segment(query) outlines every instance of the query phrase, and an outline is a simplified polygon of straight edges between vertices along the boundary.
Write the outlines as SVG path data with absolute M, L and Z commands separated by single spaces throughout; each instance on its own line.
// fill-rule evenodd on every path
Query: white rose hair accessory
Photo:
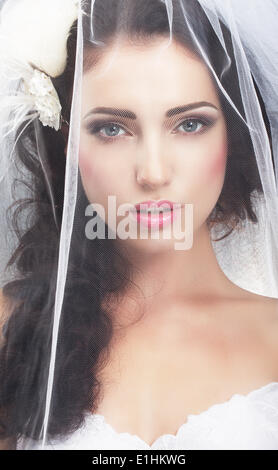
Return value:
M 78 17 L 79 0 L 6 0 L 1 10 L 0 23 L 0 55 L 1 63 L 0 70 L 3 83 L 15 80 L 17 89 L 11 91 L 1 87 L 1 94 L 2 106 L 8 110 L 13 111 L 13 126 L 8 118 L 5 125 L 10 128 L 8 132 L 15 130 L 19 124 L 30 118 L 31 120 L 38 117 L 44 126 L 50 126 L 56 130 L 60 129 L 61 117 L 61 107 L 58 95 L 53 85 L 50 77 L 56 77 L 63 73 L 66 66 L 67 56 L 66 45 L 71 26 Z M 20 86 L 17 85 L 20 79 Z
M 50 78 L 44 73 L 38 70 L 34 70 L 32 76 L 29 81 L 25 85 L 26 92 L 30 97 L 34 97 L 34 106 L 39 113 L 39 117 L 43 125 L 46 126 L 54 127 L 55 130 L 58 130 L 60 126 L 60 117 L 61 107 L 58 95 L 52 83 Z

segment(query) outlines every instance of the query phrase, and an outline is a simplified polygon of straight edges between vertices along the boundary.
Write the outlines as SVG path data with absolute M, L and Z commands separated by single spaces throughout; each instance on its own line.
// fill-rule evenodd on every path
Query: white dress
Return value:
M 185 423 L 180 426 L 175 435 L 165 434 L 159 437 L 150 446 L 138 436 L 127 432 L 116 432 L 102 415 L 87 413 L 84 425 L 72 434 L 66 438 L 49 442 L 44 446 L 45 450 L 156 450 L 246 450 L 278 450 L 278 382 L 272 382 L 244 395 L 235 393 L 228 401 L 212 405 L 206 410 L 198 414 L 189 414 Z M 37 450 L 42 448 L 37 441 L 24 440 L 24 446 L 19 438 L 17 445 L 17 450 Z

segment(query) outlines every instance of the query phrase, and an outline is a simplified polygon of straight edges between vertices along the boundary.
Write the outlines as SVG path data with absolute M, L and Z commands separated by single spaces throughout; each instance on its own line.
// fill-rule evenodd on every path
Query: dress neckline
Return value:
M 168 437 L 175 439 L 177 439 L 181 432 L 188 426 L 191 419 L 195 420 L 204 416 L 219 408 L 227 406 L 232 402 L 235 397 L 246 400 L 260 393 L 269 389 L 277 387 L 278 392 L 278 381 L 273 381 L 252 390 L 246 394 L 236 393 L 232 394 L 230 398 L 222 402 L 217 403 L 213 404 L 206 409 L 199 413 L 193 414 L 188 414 L 185 422 L 181 424 L 175 434 L 168 433 L 158 436 L 150 445 L 143 439 L 137 435 L 127 432 L 120 432 L 116 431 L 114 427 L 110 424 L 106 420 L 105 416 L 99 413 L 86 412 L 86 421 L 94 420 L 92 421 L 98 420 L 101 424 L 103 426 L 113 434 L 121 438 L 126 438 L 124 437 L 132 438 L 136 440 L 147 449 L 152 449 L 161 441 L 165 438 Z

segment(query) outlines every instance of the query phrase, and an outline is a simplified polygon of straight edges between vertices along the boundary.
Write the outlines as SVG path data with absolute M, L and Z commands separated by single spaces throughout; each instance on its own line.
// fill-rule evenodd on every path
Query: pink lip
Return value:
M 143 201 L 139 203 L 134 206 L 137 211 L 140 210 L 140 206 L 145 209 L 153 206 L 158 207 L 162 205 L 166 205 L 172 209 L 175 203 L 174 203 L 171 201 L 167 200 L 163 200 L 157 201 L 150 200 L 148 201 Z
M 134 215 L 138 223 L 148 227 L 156 226 L 160 228 L 167 224 L 169 224 L 173 222 L 177 216 L 177 215 L 181 208 L 180 204 L 176 203 L 166 200 L 154 201 L 150 200 L 148 201 L 144 201 L 134 206 L 135 210 L 130 212 Z M 157 214 L 148 214 L 140 212 L 140 205 L 142 210 L 153 206 L 158 207 L 162 205 L 165 205 L 166 207 L 171 208 L 171 211 L 163 213 Z

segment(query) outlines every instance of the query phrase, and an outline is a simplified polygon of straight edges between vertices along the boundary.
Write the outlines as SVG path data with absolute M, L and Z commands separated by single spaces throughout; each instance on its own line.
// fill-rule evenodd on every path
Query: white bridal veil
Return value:
M 205 64 L 216 88 L 225 114 L 229 137 L 229 149 L 225 181 L 221 195 L 210 216 L 211 239 L 219 264 L 229 279 L 240 287 L 263 296 L 278 297 L 278 202 L 277 195 L 278 129 L 278 66 L 277 29 L 278 5 L 276 0 L 89 0 L 2 0 L 0 4 L 0 192 L 0 277 L 5 306 L 0 321 L 2 331 L 0 365 L 0 410 L 4 410 L 0 422 L 1 439 L 13 435 L 20 439 L 23 448 L 28 448 L 28 439 L 40 440 L 42 450 L 49 439 L 72 432 L 82 424 L 83 413 L 91 408 L 97 395 L 98 385 L 94 372 L 101 353 L 100 345 L 108 344 L 110 332 L 107 313 L 102 309 L 101 300 L 117 291 L 127 278 L 126 261 L 105 222 L 103 238 L 94 237 L 87 224 L 92 219 L 103 221 L 86 197 L 79 170 L 79 153 L 83 75 L 98 59 L 107 46 L 117 49 L 119 43 L 111 41 L 119 34 L 127 34 L 131 43 L 141 37 L 162 34 L 171 42 L 177 40 L 193 51 Z M 67 143 L 65 156 L 65 134 Z

